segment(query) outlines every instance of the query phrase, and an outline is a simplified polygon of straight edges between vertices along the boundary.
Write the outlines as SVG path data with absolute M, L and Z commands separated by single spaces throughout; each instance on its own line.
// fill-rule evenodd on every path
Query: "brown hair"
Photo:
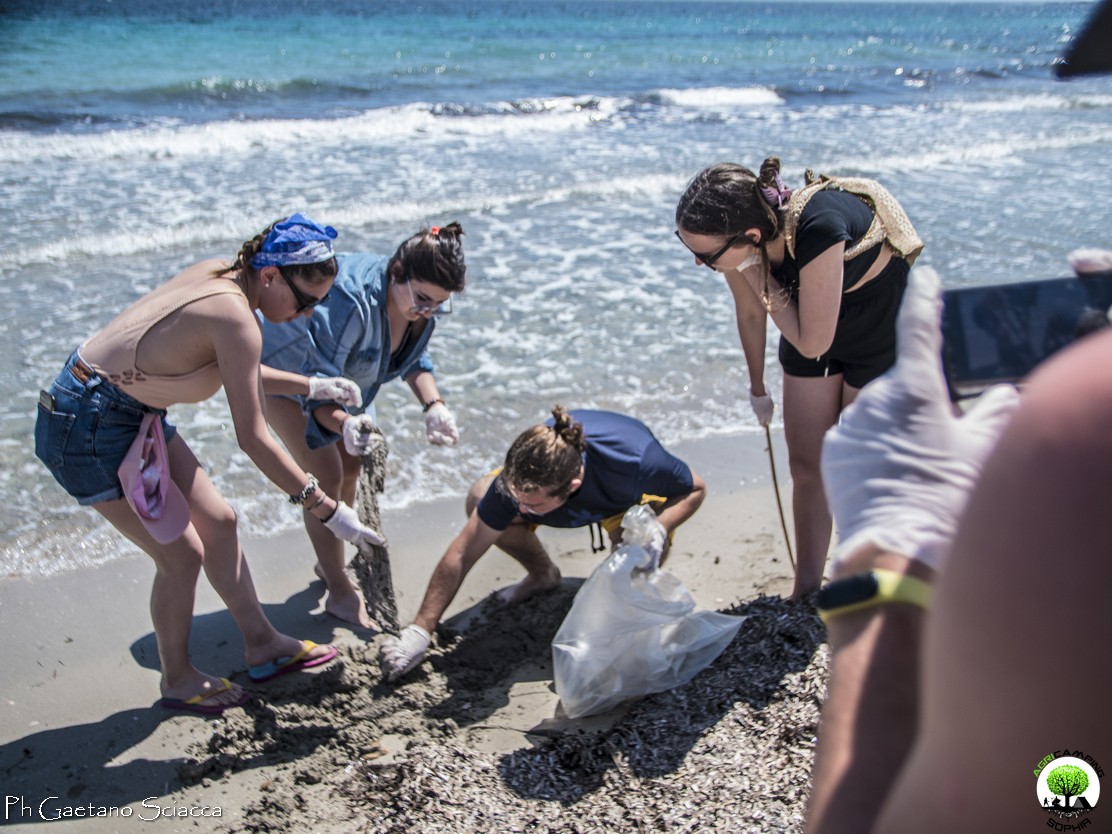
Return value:
M 762 188 L 776 188 L 781 166 L 780 159 L 773 156 L 765 159 L 758 175 L 743 166 L 731 163 L 720 163 L 705 169 L 692 178 L 678 202 L 675 217 L 677 228 L 694 234 L 722 236 L 728 238 L 754 228 L 760 231 L 760 240 L 756 244 L 760 250 L 765 271 L 763 301 L 767 309 L 772 310 L 773 302 L 769 288 L 770 270 L 766 244 L 780 235 L 783 229 L 785 210 L 776 208 L 762 193 Z
M 579 476 L 582 465 L 582 454 L 587 447 L 582 425 L 574 421 L 565 409 L 557 403 L 552 410 L 554 425 L 536 425 L 517 437 L 507 453 L 501 476 L 501 482 L 517 493 L 528 494 L 542 489 L 556 498 L 569 494 L 572 480 Z
M 286 280 L 296 279 L 310 286 L 322 284 L 335 279 L 338 273 L 338 265 L 335 257 L 319 263 L 298 265 L 288 265 L 277 267 Z M 280 218 L 272 223 L 255 237 L 243 243 L 232 265 L 213 271 L 213 276 L 221 276 L 235 272 L 250 274 L 257 273 L 257 269 L 251 265 L 251 261 L 259 251 L 274 226 L 289 218 Z
M 423 229 L 402 243 L 390 260 L 388 266 L 388 275 L 399 283 L 406 283 L 413 279 L 428 282 L 450 292 L 457 293 L 463 291 L 466 283 L 466 267 L 461 238 L 463 233 L 461 225 L 456 221 L 445 226 Z

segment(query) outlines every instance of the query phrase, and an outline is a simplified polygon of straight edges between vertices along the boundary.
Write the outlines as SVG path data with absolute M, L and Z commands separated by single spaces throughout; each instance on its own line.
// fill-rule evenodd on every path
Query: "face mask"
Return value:
M 762 260 L 761 252 L 757 252 L 745 259 L 736 267 L 736 271 L 740 273 L 752 266 L 760 264 Z

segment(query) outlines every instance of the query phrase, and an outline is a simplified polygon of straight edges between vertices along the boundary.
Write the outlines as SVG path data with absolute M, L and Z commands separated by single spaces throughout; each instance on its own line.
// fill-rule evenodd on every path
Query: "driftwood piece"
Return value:
M 385 631 L 395 633 L 399 630 L 397 609 L 387 547 L 368 545 L 359 547 L 351 563 L 361 589 L 367 614 Z M 376 425 L 372 431 L 378 436 L 363 457 L 356 497 L 357 512 L 362 523 L 381 532 L 382 528 L 377 496 L 384 492 L 386 467 L 389 448 L 384 435 Z

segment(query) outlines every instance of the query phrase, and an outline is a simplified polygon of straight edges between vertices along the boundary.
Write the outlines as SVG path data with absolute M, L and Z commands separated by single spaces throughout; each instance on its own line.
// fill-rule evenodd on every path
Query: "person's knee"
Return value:
M 495 477 L 496 476 L 488 474 L 478 479 L 472 484 L 465 501 L 465 514 L 469 517 L 488 490 Z
M 204 548 L 201 557 L 203 561 L 203 553 L 208 552 L 221 545 L 230 541 L 236 541 L 238 517 L 233 507 L 221 498 L 219 502 L 202 512 L 193 512 L 193 522 Z
M 156 558 L 155 562 L 159 575 L 181 583 L 195 584 L 203 568 L 205 559 L 205 551 L 202 543 L 198 538 L 187 535 L 170 545 L 172 551 L 167 556 Z
M 789 454 L 789 469 L 792 479 L 796 486 L 813 483 L 821 483 L 821 469 L 820 465 L 821 455 L 817 454 L 795 452 Z

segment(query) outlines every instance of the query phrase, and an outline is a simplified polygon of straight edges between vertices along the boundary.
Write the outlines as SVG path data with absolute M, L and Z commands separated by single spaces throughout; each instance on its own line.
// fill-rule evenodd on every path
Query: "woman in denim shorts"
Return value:
M 739 165 L 724 163 L 707 168 L 692 179 L 676 207 L 676 234 L 700 263 L 723 274 L 733 297 L 739 335 L 750 378 L 749 400 L 760 426 L 770 425 L 774 406 L 764 380 L 767 322 L 770 317 L 780 332 L 779 358 L 783 369 L 784 428 L 792 477 L 797 566 L 792 598 L 799 598 L 819 589 L 833 527 L 819 468 L 824 434 L 863 386 L 893 365 L 895 354 L 895 321 L 910 267 L 922 244 L 902 209 L 880 184 L 870 180 L 848 180 L 871 200 L 837 185 L 837 180 L 815 181 L 796 195 L 782 184 L 779 158 L 768 157 L 757 174 Z
M 255 313 L 279 322 L 310 315 L 332 286 L 337 271 L 331 241 L 336 232 L 296 213 L 243 244 L 235 262 L 209 260 L 194 264 L 137 301 L 74 352 L 50 388 L 41 392 L 35 434 L 36 453 L 60 484 L 82 505 L 89 505 L 152 557 L 157 568 L 150 603 L 161 663 L 161 703 L 166 707 L 213 715 L 248 700 L 244 688 L 193 667 L 188 648 L 197 578 L 203 569 L 243 633 L 249 676 L 258 681 L 332 660 L 337 650 L 279 633 L 264 615 L 238 541 L 235 512 L 217 490 L 182 437 L 164 418 L 170 404 L 203 401 L 224 386 L 240 446 L 271 481 L 317 517 L 337 537 L 357 543 L 383 543 L 378 533 L 361 525 L 353 509 L 323 493 L 313 476 L 298 466 L 268 432 L 262 404 L 263 391 L 329 397 L 352 403 L 358 398 L 358 388 L 344 379 L 316 379 L 260 368 L 261 336 Z

